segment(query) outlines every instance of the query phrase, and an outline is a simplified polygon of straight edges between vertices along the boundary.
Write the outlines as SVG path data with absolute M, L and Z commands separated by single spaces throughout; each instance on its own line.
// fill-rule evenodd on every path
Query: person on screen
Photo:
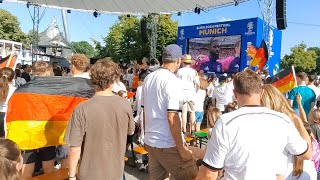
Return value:
M 201 65 L 201 69 L 206 73 L 215 72 L 220 73 L 218 72 L 222 72 L 222 67 L 221 63 L 217 62 L 217 61 L 219 58 L 220 47 L 219 46 L 219 41 L 214 39 L 213 39 L 210 44 L 209 49 L 209 59 L 211 60 L 202 64 Z
M 238 72 L 239 71 L 240 61 L 241 45 L 241 41 L 237 41 L 235 44 L 234 51 L 235 49 L 235 54 L 234 58 L 230 64 L 229 68 L 228 68 L 227 72 L 232 73 Z

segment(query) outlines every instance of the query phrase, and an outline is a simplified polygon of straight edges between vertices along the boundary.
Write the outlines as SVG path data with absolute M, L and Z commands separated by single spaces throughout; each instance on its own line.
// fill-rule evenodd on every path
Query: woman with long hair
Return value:
M 0 179 L 3 180 L 20 180 L 21 178 L 21 174 L 22 164 L 23 159 L 21 155 L 21 152 L 17 144 L 12 141 L 8 139 L 6 139 L 0 138 Z
M 8 101 L 13 93 L 16 89 L 17 88 L 13 85 L 13 81 L 15 74 L 15 73 L 11 68 L 5 67 L 1 69 L 0 70 L 0 106 L 1 110 L 0 115 L 0 137 L 4 137 L 5 135 L 5 120 L 4 122 L 5 115 L 7 111 Z
M 312 109 L 308 115 L 308 121 L 312 129 L 312 131 L 314 135 L 318 142 L 320 142 L 320 110 L 319 108 L 317 109 Z
M 300 134 L 304 139 L 308 139 L 310 145 L 310 137 L 308 133 L 304 127 L 304 123 L 306 123 L 306 119 L 304 116 L 302 119 L 296 115 L 294 110 L 291 107 L 286 99 L 280 91 L 270 84 L 265 84 L 267 85 L 263 85 L 263 90 L 261 98 L 261 105 L 273 110 L 286 114 L 293 122 Z M 286 167 L 283 167 L 283 169 L 279 170 L 278 179 L 317 179 L 317 174 L 312 161 L 304 161 L 299 159 L 295 156 L 291 155 L 289 151 L 285 150 L 284 154 L 285 154 L 287 158 L 287 162 Z M 303 112 L 302 115 L 303 117 Z

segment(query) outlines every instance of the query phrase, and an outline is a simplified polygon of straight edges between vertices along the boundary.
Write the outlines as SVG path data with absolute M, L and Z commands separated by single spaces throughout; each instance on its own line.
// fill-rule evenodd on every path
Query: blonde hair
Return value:
M 261 105 L 273 110 L 279 112 L 286 114 L 292 121 L 295 117 L 295 113 L 287 101 L 287 100 L 283 94 L 271 84 L 266 84 L 262 86 L 261 103 Z
M 222 114 L 220 110 L 217 108 L 211 106 L 208 108 L 207 117 L 207 127 L 209 128 L 213 128 L 219 116 Z
M 74 54 L 74 55 L 70 57 L 70 62 L 74 67 L 80 71 L 83 71 L 83 73 L 88 65 L 89 65 L 90 61 L 88 57 L 86 55 L 82 54 Z
M 320 109 L 312 109 L 308 115 L 308 120 L 311 125 L 314 124 L 320 124 Z
M 272 85 L 270 84 L 266 84 L 262 86 L 261 105 L 273 110 L 286 114 L 293 122 L 297 129 L 298 124 L 297 124 L 292 120 L 300 117 L 296 116 L 294 111 L 289 104 L 287 100 L 281 92 Z M 293 170 L 292 172 L 293 176 L 297 176 L 300 177 L 303 171 L 303 160 L 298 159 L 295 155 L 294 160 Z
M 52 72 L 52 68 L 47 62 L 40 60 L 42 61 L 39 61 L 35 62 L 32 66 L 32 74 L 38 76 L 47 76 L 48 71 L 49 72 L 51 73 Z

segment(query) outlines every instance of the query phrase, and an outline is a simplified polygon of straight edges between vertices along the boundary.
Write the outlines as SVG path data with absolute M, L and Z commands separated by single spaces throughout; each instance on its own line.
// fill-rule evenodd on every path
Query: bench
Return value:
M 189 143 L 195 138 L 192 137 L 185 137 L 185 141 Z
M 65 169 L 61 169 L 53 172 L 52 173 L 44 174 L 37 176 L 27 179 L 28 180 L 68 180 L 69 178 L 68 174 L 68 170 L 66 167 Z
M 208 135 L 208 130 L 210 129 L 207 128 L 202 130 L 201 130 L 197 132 L 195 132 L 196 139 L 197 138 L 199 139 L 200 149 L 201 147 L 203 142 L 207 142 L 204 140 L 206 140 Z
M 145 147 L 135 147 L 137 148 L 133 148 L 133 151 L 138 154 L 145 155 L 149 153 L 143 148 Z

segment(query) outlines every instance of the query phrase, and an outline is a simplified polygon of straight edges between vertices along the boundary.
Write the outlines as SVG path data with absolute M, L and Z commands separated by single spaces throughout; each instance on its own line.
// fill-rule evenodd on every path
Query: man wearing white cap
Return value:
M 187 119 L 188 111 L 190 114 L 190 121 L 191 133 L 193 136 L 194 132 L 195 114 L 195 109 L 194 104 L 195 100 L 194 99 L 195 95 L 200 83 L 199 84 L 199 79 L 196 70 L 192 69 L 191 65 L 193 61 L 191 57 L 191 55 L 187 54 L 183 56 L 182 62 L 183 68 L 179 69 L 177 73 L 177 77 L 181 79 L 183 84 L 183 97 L 182 118 L 182 124 L 184 135 L 186 132 Z

